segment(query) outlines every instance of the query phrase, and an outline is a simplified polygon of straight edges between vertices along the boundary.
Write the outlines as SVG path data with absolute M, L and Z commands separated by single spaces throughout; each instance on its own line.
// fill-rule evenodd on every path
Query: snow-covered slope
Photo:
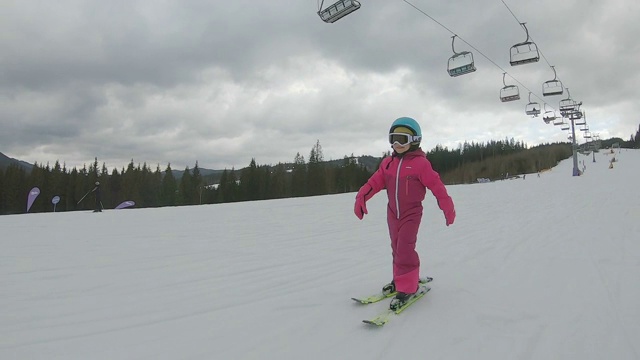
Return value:
M 447 228 L 433 198 L 428 195 L 418 243 L 423 274 L 435 277 L 430 294 L 382 328 L 371 328 L 360 322 L 385 308 L 389 301 L 361 307 L 349 298 L 374 292 L 391 278 L 390 249 L 385 220 L 386 195 L 380 193 L 368 203 L 369 215 L 361 222 L 352 213 L 354 194 L 177 208 L 113 210 L 97 214 L 86 212 L 34 214 L 0 217 L 0 359 L 461 359 L 640 359 L 640 240 L 640 197 L 637 184 L 640 177 L 640 151 L 622 150 L 613 169 L 608 168 L 611 153 L 579 157 L 587 166 L 584 176 L 572 177 L 570 159 L 548 172 L 520 179 L 483 184 L 448 186 L 457 208 L 456 224 Z

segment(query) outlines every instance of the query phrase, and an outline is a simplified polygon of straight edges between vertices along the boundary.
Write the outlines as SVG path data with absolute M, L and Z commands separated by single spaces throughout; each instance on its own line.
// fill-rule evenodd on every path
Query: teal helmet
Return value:
M 405 127 L 409 129 L 413 132 L 414 136 L 421 138 L 416 143 L 420 143 L 422 135 L 420 126 L 417 121 L 412 118 L 408 117 L 400 117 L 393 122 L 390 128 L 389 133 L 393 133 L 396 128 L 401 127 Z

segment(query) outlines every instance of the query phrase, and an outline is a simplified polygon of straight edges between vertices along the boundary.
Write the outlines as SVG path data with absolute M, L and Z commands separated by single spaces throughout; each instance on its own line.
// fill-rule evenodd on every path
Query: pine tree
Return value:
M 319 195 L 324 194 L 328 191 L 325 186 L 325 176 L 322 162 L 324 161 L 322 149 L 318 139 L 316 143 L 312 148 L 310 152 L 307 177 L 308 179 L 308 195 Z
M 228 199 L 228 202 L 234 202 L 239 201 L 238 196 L 238 186 L 239 188 L 237 173 L 233 167 L 232 168 L 229 173 L 228 178 L 228 183 L 226 188 L 227 192 L 228 193 L 224 196 Z
M 29 189 L 27 183 L 27 176 L 26 171 L 21 166 L 11 164 L 7 168 L 5 174 L 5 182 L 7 209 L 9 213 L 24 213 L 26 209 L 25 205 Z
M 190 190 L 192 198 L 191 201 L 192 204 L 202 204 L 202 190 L 203 182 L 199 167 L 197 160 L 192 172 L 191 181 L 191 188 Z
M 240 200 L 245 201 L 258 200 L 260 197 L 260 182 L 261 180 L 258 171 L 257 165 L 253 157 L 248 167 L 244 169 L 240 172 L 240 180 L 239 191 L 238 195 Z
M 275 167 L 272 174 L 271 179 L 271 185 L 269 189 L 267 195 L 266 193 L 267 198 L 285 198 L 291 196 L 290 187 L 290 177 L 284 164 L 279 163 Z
M 122 202 L 127 200 L 122 193 L 122 175 L 118 172 L 117 168 L 114 168 L 111 174 L 109 184 L 109 196 L 112 205 L 115 204 L 116 206 Z
M 304 157 L 298 152 L 295 157 L 292 172 L 292 182 L 291 186 L 292 190 L 292 196 L 296 197 L 303 196 L 307 195 L 307 174 L 305 162 Z
M 190 168 L 187 166 L 184 171 L 179 185 L 179 205 L 193 205 L 192 198 L 193 200 L 192 187 L 192 177 Z
M 226 167 L 223 171 L 220 179 L 218 185 L 216 192 L 217 197 L 216 202 L 221 203 L 223 203 L 227 201 L 226 197 L 225 199 L 225 194 L 227 190 L 228 178 L 229 176 Z
M 177 188 L 177 183 L 173 174 L 170 163 L 169 162 L 163 176 L 161 185 L 160 206 L 177 206 L 176 196 Z
M 0 170 L 0 215 L 1 215 L 5 213 L 5 209 L 4 190 L 4 171 L 1 167 Z

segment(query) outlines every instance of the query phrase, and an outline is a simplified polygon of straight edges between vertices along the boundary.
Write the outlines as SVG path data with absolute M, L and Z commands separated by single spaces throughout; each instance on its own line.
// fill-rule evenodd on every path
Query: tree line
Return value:
M 193 168 L 186 167 L 180 179 L 175 179 L 170 163 L 163 171 L 158 164 L 153 171 L 146 163 L 135 165 L 133 159 L 125 169 L 108 171 L 105 163 L 100 165 L 97 158 L 88 167 L 68 169 L 57 161 L 53 166 L 35 163 L 30 172 L 17 165 L 9 165 L 4 171 L 0 168 L 0 214 L 26 213 L 26 197 L 31 188 L 37 186 L 41 192 L 29 212 L 49 212 L 54 210 L 50 199 L 59 195 L 60 201 L 56 206 L 56 211 L 91 210 L 94 205 L 92 194 L 79 201 L 94 188 L 96 182 L 100 183 L 102 203 L 105 209 L 113 208 L 123 201 L 134 200 L 137 208 L 207 204 L 332 194 L 356 191 L 372 174 L 352 156 L 344 158 L 338 165 L 331 165 L 324 160 L 319 140 L 311 151 L 307 162 L 298 152 L 292 164 L 258 165 L 253 158 L 248 167 L 239 170 L 225 169 L 219 178 L 202 176 L 197 161 Z
M 49 212 L 53 210 L 51 199 L 58 195 L 61 200 L 56 206 L 56 211 L 93 210 L 93 198 L 89 196 L 79 203 L 83 196 L 93 188 L 96 181 L 101 183 L 102 203 L 106 209 L 113 208 L 123 201 L 134 200 L 137 208 L 222 203 L 344 193 L 357 191 L 371 175 L 388 152 L 382 155 L 373 166 L 367 166 L 352 155 L 337 161 L 325 161 L 320 143 L 318 140 L 310 151 L 307 161 L 300 153 L 296 154 L 292 163 L 272 165 L 258 165 L 253 158 L 248 167 L 241 169 L 226 169 L 218 176 L 202 176 L 197 161 L 193 168 L 186 167 L 180 179 L 175 179 L 170 163 L 163 171 L 158 164 L 153 170 L 146 163 L 136 165 L 132 159 L 126 168 L 108 171 L 105 163 L 100 165 L 97 158 L 88 167 L 68 169 L 57 161 L 53 166 L 35 163 L 30 173 L 19 165 L 11 165 L 0 171 L 0 214 L 24 213 L 26 209 L 26 197 L 31 188 L 37 186 L 42 191 L 29 212 Z M 496 180 L 512 175 L 537 172 L 556 166 L 558 162 L 572 155 L 571 143 L 545 144 L 530 148 L 523 142 L 516 142 L 513 138 L 497 141 L 464 143 L 453 150 L 439 145 L 427 152 L 427 156 L 446 184 L 475 183 L 479 177 Z M 629 142 L 620 142 L 622 147 L 640 147 L 640 130 Z M 616 140 L 602 141 L 611 145 Z
M 632 134 L 629 143 L 626 147 L 638 149 L 640 149 L 640 124 L 639 127 L 635 134 L 636 135 Z

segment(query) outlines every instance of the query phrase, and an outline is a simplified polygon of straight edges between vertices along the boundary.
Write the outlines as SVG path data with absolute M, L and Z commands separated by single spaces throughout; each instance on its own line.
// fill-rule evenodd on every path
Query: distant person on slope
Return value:
M 95 186 L 93 190 L 92 190 L 95 194 L 95 205 L 94 212 L 102 212 L 101 194 L 100 191 L 100 184 L 99 182 L 95 182 Z
M 390 305 L 390 310 L 398 310 L 419 292 L 427 292 L 419 284 L 419 272 L 420 260 L 415 248 L 417 239 L 417 235 L 423 212 L 422 202 L 428 189 L 432 192 L 445 216 L 447 226 L 453 224 L 456 215 L 453 202 L 438 174 L 433 168 L 420 146 L 422 136 L 419 124 L 413 118 L 401 117 L 393 122 L 389 131 L 389 141 L 394 151 L 392 156 L 384 158 L 379 168 L 357 192 L 354 209 L 355 215 L 362 220 L 367 211 L 366 202 L 382 189 L 386 189 L 388 198 L 387 219 L 391 241 L 393 264 L 393 281 L 383 287 L 383 292 L 388 293 L 398 292 Z

